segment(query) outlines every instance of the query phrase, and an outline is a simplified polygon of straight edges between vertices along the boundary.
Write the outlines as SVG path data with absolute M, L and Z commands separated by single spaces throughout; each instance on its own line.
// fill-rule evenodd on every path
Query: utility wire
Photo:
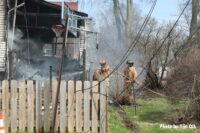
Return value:
M 193 41 L 193 37 L 199 32 L 200 28 L 200 26 L 198 27 L 197 28 L 192 34 L 191 34 L 186 42 L 181 46 L 180 47 L 175 53 L 175 57 L 176 56 L 180 55 L 182 49 L 183 50 L 185 48 L 188 43 Z
M 172 32 L 176 26 L 180 19 L 183 14 L 188 6 L 191 0 L 188 0 L 187 3 L 183 9 L 181 13 L 175 22 L 173 26 L 168 33 L 166 37 L 163 41 L 160 46 L 153 55 L 150 59 L 148 63 L 147 63 L 145 68 L 142 69 L 144 69 L 151 64 L 151 62 L 155 57 L 161 49 L 165 43 L 165 42 L 170 36 Z M 149 82 L 148 86 L 150 84 Z M 147 86 L 146 84 L 145 88 Z
M 180 19 L 183 14 L 188 6 L 191 0 L 188 0 L 187 3 L 179 16 L 175 22 L 173 26 L 168 33 L 166 37 L 163 41 L 160 46 L 153 55 L 150 59 L 149 63 L 147 64 L 151 63 L 151 62 L 158 53 L 164 44 L 165 42 L 170 36 L 172 32 L 176 26 Z
M 157 50 L 153 56 L 151 57 L 150 62 L 148 62 L 146 66 L 150 63 L 151 63 L 151 59 L 152 61 L 154 57 L 155 57 L 162 47 L 167 39 L 171 34 L 171 33 L 177 24 L 184 12 L 188 5 L 189 5 L 190 1 L 191 0 L 188 0 L 188 1 L 185 7 L 182 11 L 175 23 L 171 29 L 166 37 L 163 41 L 161 45 Z M 118 104 L 116 105 L 119 105 L 120 109 L 128 116 L 126 112 L 121 106 L 121 103 L 120 105 L 116 98 L 110 97 L 114 100 L 112 101 Z M 116 69 L 118 69 L 118 67 L 122 64 L 120 64 L 116 66 Z M 150 92 L 157 94 L 159 94 L 153 91 Z M 141 88 L 146 88 L 147 85 L 146 85 Z M 111 74 L 115 71 L 117 70 L 113 70 Z M 102 82 L 104 80 L 106 80 L 104 79 L 101 81 L 99 82 Z M 123 90 L 120 95 L 124 92 Z M 99 93 L 97 93 L 101 95 L 103 94 Z M 103 95 L 107 97 L 109 96 L 105 95 Z M 126 90 L 128 88 L 127 86 Z M 145 69 L 144 67 L 143 69 Z M 136 93 L 135 91 L 134 93 Z M 121 60 L 124 61 L 122 63 L 125 61 Z
M 170 36 L 172 31 L 173 31 L 180 19 L 183 14 L 188 6 L 191 0 L 188 0 L 188 1 L 185 7 L 184 8 L 176 21 L 173 26 L 168 33 L 166 37 L 163 41 L 159 48 L 158 48 L 154 54 L 151 58 L 149 62 L 148 62 L 146 66 L 148 66 L 160 50 L 169 36 Z M 126 56 L 127 52 L 126 52 L 124 56 L 122 58 L 120 62 L 113 70 L 110 74 L 100 81 L 98 82 L 100 83 L 104 81 L 118 69 L 127 58 L 130 54 L 129 52 L 128 56 Z M 155 0 L 153 5 L 152 6 L 152 7 L 142 26 L 140 29 L 140 31 L 144 31 L 141 29 L 144 29 L 147 24 L 148 20 L 148 19 L 151 15 L 154 9 L 157 2 L 157 0 Z M 141 34 L 139 31 L 138 34 L 134 40 L 132 44 L 129 48 L 128 51 L 128 53 L 130 49 L 131 51 L 136 45 L 141 35 Z M 90 89 L 98 85 L 98 84 L 95 85 L 90 87 L 85 89 L 85 90 Z
M 117 99 L 109 95 L 104 94 L 97 92 L 91 92 L 94 94 L 98 94 L 106 97 L 107 98 L 113 99 L 111 101 L 115 103 L 115 105 L 117 105 L 120 109 L 121 110 L 123 111 L 126 116 L 128 116 L 129 119 L 130 117 L 127 113 L 122 106 L 117 100 Z M 135 106 L 136 106 L 136 105 L 135 104 Z M 130 119 L 130 121 L 131 121 L 131 120 Z
M 153 55 L 150 59 L 150 61 L 146 64 L 146 68 L 147 67 L 158 53 L 161 49 L 165 42 L 168 38 L 168 36 L 169 38 L 171 34 L 174 29 L 179 21 L 181 17 L 185 11 L 188 6 L 190 2 L 190 0 L 188 0 L 188 1 L 181 13 L 175 22 L 173 26 L 170 30 L 165 38 L 162 42 L 160 46 Z M 125 90 L 126 89 L 127 89 L 126 87 L 124 90 L 124 91 L 122 91 L 120 95 L 124 92 Z M 143 69 L 145 69 L 144 67 Z
M 114 71 L 109 72 L 111 73 L 103 79 L 98 82 L 100 83 L 104 81 L 118 69 L 128 57 L 130 54 L 130 53 L 137 44 L 137 42 L 138 42 L 140 38 L 142 33 L 147 25 L 150 18 L 154 10 L 157 3 L 157 0 L 155 0 L 150 10 L 143 23 L 137 35 L 133 41 L 128 49 L 122 57 L 119 64 L 117 65 L 116 66 L 113 70 Z M 92 88 L 98 85 L 97 83 L 96 85 L 94 85 L 88 88 L 84 89 L 85 90 L 91 89 Z M 76 92 L 78 92 L 77 90 Z
M 155 0 L 146 18 L 145 18 L 144 22 L 141 27 L 137 35 L 126 52 L 122 58 L 120 62 L 114 69 L 115 70 L 119 68 L 122 64 L 124 61 L 125 63 L 125 61 L 131 53 L 135 46 L 137 45 L 142 33 L 144 30 L 146 26 L 147 25 L 150 18 L 155 8 L 157 1 L 158 0 Z
M 168 33 L 166 37 L 161 44 L 160 47 L 159 47 L 151 58 L 149 62 L 148 62 L 146 66 L 150 63 L 151 63 L 151 61 L 158 53 L 164 44 L 165 42 L 168 38 L 168 36 L 169 38 L 171 34 L 174 29 L 179 21 L 181 17 L 185 11 L 189 4 L 191 0 L 188 0 L 187 3 L 179 16 L 175 22 L 173 26 Z
M 146 66 L 149 66 L 147 65 L 151 63 L 151 59 L 152 61 L 153 59 L 161 49 L 165 42 L 168 38 L 168 36 L 169 38 L 171 34 L 174 29 L 179 21 L 181 17 L 186 9 L 190 2 L 190 0 L 188 0 L 187 4 L 186 5 L 179 16 L 175 22 L 173 26 L 168 33 L 166 37 L 163 41 L 160 46 L 156 51 L 152 57 L 151 57 L 149 62 L 148 62 Z M 119 96 L 123 94 L 122 93 L 126 92 L 124 91 L 126 90 L 130 87 L 128 87 L 126 88 L 121 92 Z M 146 89 L 147 86 L 148 85 L 144 86 Z M 143 69 L 143 70 L 147 68 L 146 67 L 144 68 Z M 116 70 L 111 71 L 113 72 Z M 137 79 L 139 77 L 138 75 Z M 142 74 L 141 72 L 140 75 Z
M 155 0 L 149 12 L 142 25 L 137 35 L 126 52 L 125 53 L 120 61 L 120 62 L 113 70 L 109 76 L 113 73 L 121 66 L 124 61 L 125 63 L 125 61 L 131 53 L 133 49 L 137 44 L 137 43 L 139 40 L 141 36 L 141 34 L 144 30 L 147 25 L 150 18 L 155 8 L 157 1 L 158 0 Z

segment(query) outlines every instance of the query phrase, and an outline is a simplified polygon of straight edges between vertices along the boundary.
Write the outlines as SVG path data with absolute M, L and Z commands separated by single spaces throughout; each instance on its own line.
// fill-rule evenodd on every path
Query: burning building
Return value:
M 95 50 L 97 42 L 97 34 L 93 30 L 93 20 L 85 13 L 78 11 L 78 2 L 65 2 L 63 7 L 62 3 L 56 2 L 53 3 L 42 0 L 5 0 L 1 0 L 0 5 L 5 10 L 0 10 L 1 15 L 0 22 L 0 69 L 2 78 L 21 79 L 31 79 L 35 80 L 46 79 L 49 77 L 49 66 L 53 66 L 53 74 L 55 79 L 58 72 L 63 42 L 65 45 L 65 54 L 64 52 L 65 60 L 63 66 L 63 79 L 67 80 L 70 79 L 79 79 L 82 77 L 86 78 L 86 74 L 89 70 L 90 62 L 94 62 L 95 58 L 93 54 Z M 63 29 L 59 29 L 59 26 L 63 26 Z

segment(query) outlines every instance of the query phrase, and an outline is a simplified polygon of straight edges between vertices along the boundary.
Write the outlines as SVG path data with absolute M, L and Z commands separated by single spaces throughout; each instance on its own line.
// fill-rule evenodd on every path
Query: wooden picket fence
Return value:
M 4 124 L 6 129 L 6 133 L 10 132 L 15 133 L 15 132 L 40 133 L 47 133 L 51 131 L 51 126 L 53 115 L 53 110 L 56 93 L 57 81 L 52 81 L 52 89 L 51 91 L 49 81 L 18 81 L 14 80 L 10 81 L 10 86 L 8 81 L 4 80 L 1 84 L 0 98 L 1 108 L 0 108 L 3 112 L 4 116 Z M 61 85 L 60 92 L 57 115 L 56 123 L 55 128 L 56 132 L 64 133 L 69 132 L 82 132 L 107 133 L 107 89 L 105 81 L 100 84 L 96 81 L 91 82 L 87 81 L 81 82 L 83 81 L 61 81 Z M 95 86 L 92 89 L 91 86 Z

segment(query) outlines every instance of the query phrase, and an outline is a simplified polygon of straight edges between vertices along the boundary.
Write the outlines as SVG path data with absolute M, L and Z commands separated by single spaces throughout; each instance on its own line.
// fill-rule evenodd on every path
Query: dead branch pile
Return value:
M 188 103 L 183 113 L 187 118 L 185 117 L 184 119 L 190 118 L 194 118 L 193 120 L 195 119 L 200 120 L 200 52 L 196 53 L 190 54 L 183 59 L 177 65 L 171 73 L 167 80 L 167 84 L 166 91 L 169 96 L 172 97 L 172 100 L 176 100 L 180 98 L 184 98 L 186 99 Z
M 167 91 L 169 95 L 173 97 L 180 98 L 186 97 L 187 98 L 192 98 L 196 97 L 200 95 L 200 53 L 195 53 L 197 54 L 191 54 L 186 57 L 181 61 L 177 65 L 171 73 L 169 77 L 167 79 L 167 84 L 166 93 Z

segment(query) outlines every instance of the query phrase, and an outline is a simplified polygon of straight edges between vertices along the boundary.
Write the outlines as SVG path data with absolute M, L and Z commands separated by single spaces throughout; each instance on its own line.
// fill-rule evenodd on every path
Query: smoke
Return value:
M 121 40 L 119 40 L 117 32 L 117 28 L 114 16 L 112 7 L 109 7 L 111 8 L 102 13 L 101 18 L 100 32 L 99 39 L 100 44 L 98 54 L 98 59 L 102 58 L 106 60 L 107 64 L 111 67 L 111 72 L 120 62 L 122 58 L 127 51 L 129 47 L 126 43 L 125 34 L 121 38 Z M 137 81 L 140 85 L 143 80 L 144 80 L 144 76 L 146 73 L 141 66 L 142 66 L 141 61 L 143 57 L 139 51 L 135 48 L 131 50 L 131 52 L 127 59 L 124 61 L 114 74 L 110 76 L 110 84 L 111 90 L 115 90 L 114 91 L 110 93 L 114 93 L 116 89 L 123 89 L 123 83 L 124 81 L 123 72 L 126 67 L 126 60 L 130 60 L 134 61 L 134 65 L 136 68 L 137 72 L 139 75 Z M 134 38 L 138 32 L 142 22 L 142 18 L 137 8 L 135 8 L 133 12 L 133 16 L 134 20 L 132 25 L 133 33 L 132 41 Z M 120 28 L 124 30 L 124 27 Z M 140 87 L 138 85 L 136 88 Z
M 101 58 L 105 58 L 109 64 L 111 64 L 112 67 L 114 67 L 118 64 L 122 57 L 127 51 L 129 47 L 126 43 L 126 40 L 125 33 L 123 34 L 125 35 L 121 37 L 121 40 L 119 40 L 117 32 L 117 28 L 113 11 L 112 7 L 108 8 L 110 9 L 105 10 L 105 12 L 102 12 L 101 17 L 102 19 L 100 27 L 100 36 L 99 34 L 100 40 L 100 47 L 98 54 L 100 59 Z M 139 14 L 139 9 L 134 6 L 133 16 L 134 20 L 132 26 L 133 31 L 132 32 L 133 35 L 131 40 L 133 41 L 135 37 L 138 32 L 142 22 L 143 22 L 142 19 L 140 12 Z M 140 53 L 135 49 L 133 49 L 130 55 L 127 59 L 128 60 L 133 60 L 135 63 L 135 65 L 140 66 L 139 64 L 142 57 Z M 126 8 L 125 5 L 122 4 L 122 9 Z M 124 26 L 124 24 L 122 28 L 122 32 L 124 32 Z M 123 10 L 122 14 L 125 15 L 125 13 Z M 123 68 L 126 65 L 122 65 Z
M 12 44 L 12 33 L 13 32 L 9 31 L 8 40 L 9 48 L 10 48 L 12 52 L 11 63 L 11 75 L 12 79 L 19 80 L 45 80 L 49 79 L 50 71 L 49 67 L 52 66 L 53 68 L 53 79 L 57 79 L 58 75 L 60 60 L 60 58 L 52 57 L 48 57 L 44 56 L 43 50 L 43 46 L 48 43 L 53 43 L 51 42 L 46 42 L 39 37 L 36 37 L 28 39 L 27 38 L 21 30 L 17 29 L 15 32 L 14 40 Z M 82 71 L 82 67 L 77 60 L 72 60 L 65 58 L 64 64 L 63 71 L 62 79 L 65 80 L 81 79 Z

